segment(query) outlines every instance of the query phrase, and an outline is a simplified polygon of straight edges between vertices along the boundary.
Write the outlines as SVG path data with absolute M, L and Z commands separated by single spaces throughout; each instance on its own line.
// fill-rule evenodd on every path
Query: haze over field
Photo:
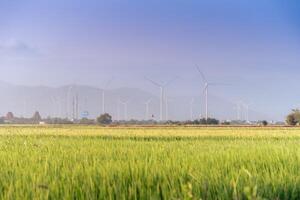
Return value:
M 295 0 L 254 0 L 250 1 L 218 0 L 190 0 L 140 1 L 136 0 L 126 1 L 117 0 L 103 1 L 56 0 L 46 1 L 31 0 L 23 1 L 19 0 L 13 1 L 4 0 L 0 2 L 0 80 L 17 86 L 9 86 L 9 90 L 1 89 L 0 109 L 1 115 L 11 110 L 20 115 L 31 115 L 36 109 L 40 110 L 42 115 L 66 115 L 67 109 L 59 109 L 51 99 L 61 94 L 61 105 L 64 104 L 65 95 L 64 90 L 68 85 L 80 85 L 83 92 L 93 91 L 87 95 L 81 92 L 81 110 L 89 110 L 92 116 L 98 115 L 101 107 L 100 93 L 94 88 L 104 88 L 107 81 L 113 76 L 114 80 L 108 88 L 113 93 L 118 90 L 123 91 L 125 99 L 136 95 L 129 108 L 130 116 L 136 118 L 144 118 L 144 100 L 151 96 L 155 101 L 151 106 L 151 112 L 157 116 L 159 89 L 144 79 L 145 75 L 159 82 L 165 82 L 179 75 L 177 80 L 167 88 L 167 94 L 173 101 L 170 105 L 170 118 L 175 119 L 189 119 L 189 101 L 195 97 L 195 115 L 203 114 L 203 91 L 204 85 L 194 65 L 198 65 L 210 81 L 225 83 L 229 85 L 210 88 L 210 111 L 212 116 L 227 119 L 235 118 L 234 106 L 239 100 L 249 103 L 251 108 L 250 119 L 266 119 L 283 120 L 290 109 L 300 106 L 299 84 L 300 42 L 300 3 Z M 108 107 L 114 115 L 116 96 L 108 94 Z M 42 85 L 48 88 L 36 87 Z M 93 86 L 87 88 L 82 85 Z M 201 108 L 197 107 L 201 102 Z M 26 92 L 23 96 L 21 91 Z

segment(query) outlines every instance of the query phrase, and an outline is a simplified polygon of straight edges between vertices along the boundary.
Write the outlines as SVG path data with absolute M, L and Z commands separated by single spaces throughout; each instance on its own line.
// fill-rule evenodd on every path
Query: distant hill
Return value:
M 72 98 L 77 95 L 79 100 L 79 113 L 88 112 L 90 118 L 94 118 L 102 112 L 102 89 L 94 87 L 81 85 L 71 85 L 54 88 L 45 86 L 22 86 L 14 85 L 0 81 L 0 114 L 5 115 L 9 110 L 17 116 L 31 117 L 35 111 L 39 111 L 43 117 L 51 116 L 62 117 L 72 116 Z M 110 113 L 114 119 L 124 119 L 125 115 L 124 105 L 119 103 L 119 100 L 124 101 L 128 101 L 128 119 L 145 119 L 145 103 L 148 99 L 152 99 L 149 108 L 149 115 L 154 117 L 153 119 L 159 120 L 159 97 L 155 95 L 137 88 L 119 88 L 106 91 L 106 111 Z M 190 119 L 190 105 L 191 97 L 169 97 L 168 110 L 169 119 L 176 120 L 185 120 Z M 211 95 L 209 103 L 210 115 L 220 119 L 236 119 L 236 112 L 234 109 L 234 104 L 218 97 Z M 204 97 L 199 97 L 195 99 L 193 110 L 194 119 L 200 116 L 200 112 L 204 113 Z M 250 109 L 250 119 L 267 119 L 267 117 Z

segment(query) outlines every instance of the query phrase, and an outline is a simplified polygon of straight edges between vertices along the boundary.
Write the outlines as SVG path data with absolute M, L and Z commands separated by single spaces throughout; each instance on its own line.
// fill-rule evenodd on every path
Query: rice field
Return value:
M 0 199 L 148 199 L 282 199 L 300 199 L 300 129 L 296 128 L 183 128 L 178 127 L 170 128 L 104 128 L 93 126 L 42 126 L 38 127 L 4 126 L 0 128 Z

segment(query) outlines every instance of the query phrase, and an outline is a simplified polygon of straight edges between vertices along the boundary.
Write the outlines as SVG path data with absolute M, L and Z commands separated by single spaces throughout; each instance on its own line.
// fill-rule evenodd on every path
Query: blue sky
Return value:
M 299 80 L 300 64 L 300 2 L 295 0 L 192 0 L 154 0 L 150 1 L 132 0 L 110 0 L 104 1 L 88 0 L 84 1 L 74 0 L 26 0 L 0 0 L 0 80 L 18 84 L 58 86 L 73 83 L 79 83 L 101 87 L 112 75 L 116 78 L 111 87 L 136 87 L 156 93 L 156 88 L 143 80 L 145 75 L 159 81 L 165 81 L 175 76 L 181 77 L 169 89 L 169 93 L 174 96 L 200 96 L 203 87 L 200 77 L 195 69 L 197 63 L 211 81 L 230 83 L 230 86 L 212 88 L 212 93 L 230 101 L 244 100 L 257 110 L 272 115 L 276 119 L 280 119 L 292 108 L 300 104 Z

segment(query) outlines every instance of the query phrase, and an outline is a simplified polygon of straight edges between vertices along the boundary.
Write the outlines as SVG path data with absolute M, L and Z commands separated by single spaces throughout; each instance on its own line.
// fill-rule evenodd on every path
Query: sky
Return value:
M 271 116 L 275 119 L 282 119 L 292 108 L 300 107 L 300 94 L 299 90 L 300 70 L 300 2 L 296 0 L 155 0 L 148 1 L 140 0 L 50 0 L 0 0 L 0 80 L 18 85 L 45 85 L 55 87 L 70 84 L 80 84 L 103 87 L 107 81 L 114 77 L 109 87 L 113 88 L 124 87 L 135 87 L 158 94 L 157 88 L 145 80 L 145 76 L 162 83 L 174 78 L 179 77 L 167 88 L 171 96 L 201 96 L 203 89 L 203 82 L 196 69 L 196 65 L 202 70 L 208 80 L 212 82 L 226 83 L 226 85 L 210 88 L 210 93 L 233 102 L 242 101 L 247 102 L 251 108 Z

